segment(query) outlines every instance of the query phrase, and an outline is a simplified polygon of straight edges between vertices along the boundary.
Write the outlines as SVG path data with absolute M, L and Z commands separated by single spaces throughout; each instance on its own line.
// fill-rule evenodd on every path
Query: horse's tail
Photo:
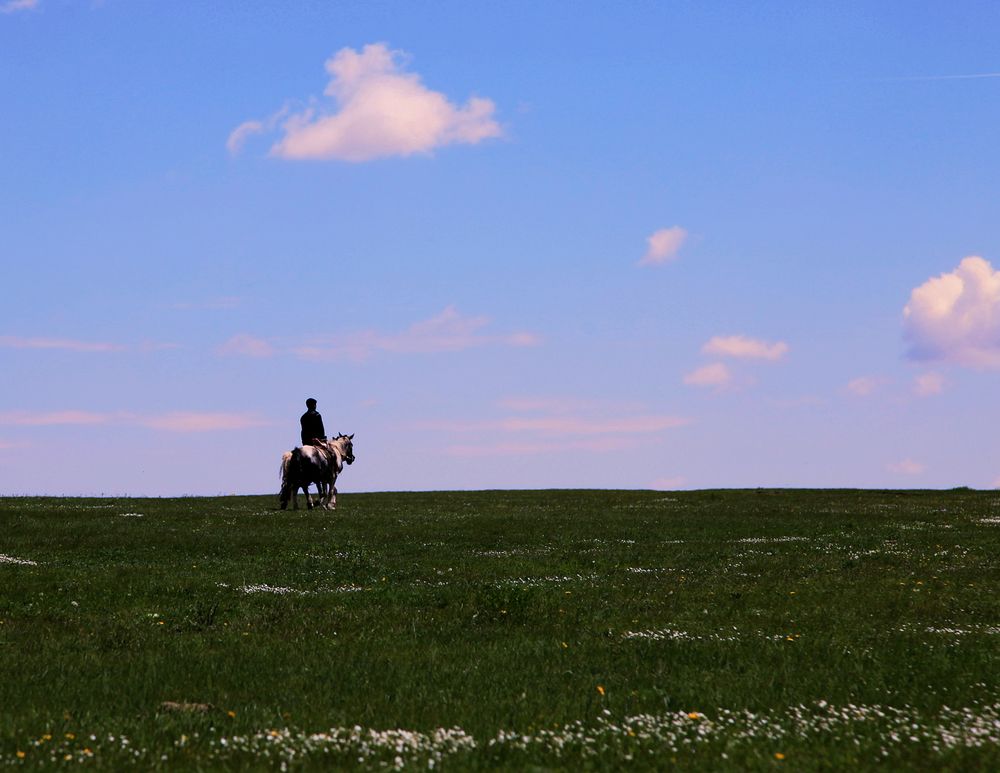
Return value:
M 285 509 L 294 489 L 292 481 L 292 468 L 296 453 L 299 450 L 283 452 L 280 471 L 281 488 L 279 495 L 279 501 L 281 509 Z

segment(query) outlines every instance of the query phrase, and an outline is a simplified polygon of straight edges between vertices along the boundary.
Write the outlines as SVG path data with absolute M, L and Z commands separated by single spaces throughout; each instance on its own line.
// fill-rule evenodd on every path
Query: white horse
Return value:
M 286 509 L 290 498 L 293 503 L 293 509 L 298 509 L 297 494 L 300 487 L 306 497 L 307 506 L 310 510 L 314 505 L 307 490 L 310 484 L 315 482 L 317 489 L 317 505 L 327 509 L 336 509 L 336 480 L 346 462 L 347 466 L 354 462 L 352 435 L 340 435 L 332 440 L 318 440 L 312 445 L 306 445 L 283 453 L 281 467 L 281 488 L 279 499 L 281 510 Z

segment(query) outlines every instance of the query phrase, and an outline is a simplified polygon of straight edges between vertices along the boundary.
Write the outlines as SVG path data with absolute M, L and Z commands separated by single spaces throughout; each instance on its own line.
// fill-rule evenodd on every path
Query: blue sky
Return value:
M 341 490 L 563 487 L 683 488 L 765 486 L 991 487 L 1000 483 L 997 392 L 1000 357 L 1000 202 L 996 126 L 1000 124 L 1000 7 L 993 3 L 649 3 L 141 2 L 137 0 L 0 0 L 0 424 L 0 493 L 173 495 L 271 492 L 282 451 L 296 444 L 305 397 L 315 396 L 329 431 L 355 432 L 357 462 L 343 478 Z

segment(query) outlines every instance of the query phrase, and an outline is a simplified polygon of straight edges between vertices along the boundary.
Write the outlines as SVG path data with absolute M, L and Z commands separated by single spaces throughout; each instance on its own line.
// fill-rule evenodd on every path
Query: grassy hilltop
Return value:
M 680 492 L 554 491 L 343 494 L 338 512 L 277 511 L 274 497 L 163 499 L 0 498 L 0 767 L 51 765 L 108 769 L 211 769 L 394 767 L 597 769 L 682 767 L 696 769 L 1000 769 L 1000 495 L 992 492 L 760 491 Z

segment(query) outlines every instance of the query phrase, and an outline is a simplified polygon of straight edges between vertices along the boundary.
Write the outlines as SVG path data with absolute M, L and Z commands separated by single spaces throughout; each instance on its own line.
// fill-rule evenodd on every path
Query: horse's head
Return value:
M 349 435 L 340 435 L 337 439 L 340 444 L 345 463 L 349 465 L 353 463 L 355 459 L 353 452 L 353 445 L 352 441 L 355 434 Z

